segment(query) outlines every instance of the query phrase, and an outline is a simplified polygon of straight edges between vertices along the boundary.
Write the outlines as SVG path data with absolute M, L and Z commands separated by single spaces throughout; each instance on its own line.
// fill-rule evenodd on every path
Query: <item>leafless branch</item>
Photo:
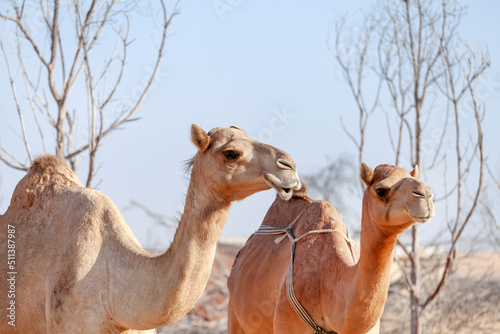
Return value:
M 0 46 L 5 59 L 8 72 L 9 80 L 18 115 L 19 120 L 24 144 L 30 163 L 30 165 L 33 160 L 29 145 L 26 131 L 25 124 L 20 105 L 18 95 L 15 84 L 15 80 L 12 71 L 11 65 L 6 51 L 3 43 L 6 26 L 5 24 L 2 31 L 2 35 L 0 39 Z
M 489 164 L 486 163 L 485 165 L 489 174 L 491 178 L 494 182 L 500 191 L 500 180 L 496 178 L 490 168 Z
M 131 23 L 129 15 L 139 2 L 135 0 L 126 2 L 114 0 L 105 1 L 93 0 L 86 2 L 74 0 L 48 2 L 44 0 L 39 0 L 25 6 L 26 2 L 10 1 L 11 12 L 0 13 L 0 18 L 5 22 L 0 43 L 7 66 L 14 101 L 16 105 L 21 131 L 21 139 L 24 143 L 28 158 L 31 164 L 32 158 L 28 133 L 24 120 L 25 114 L 24 103 L 31 111 L 44 151 L 48 151 L 46 142 L 48 130 L 55 135 L 55 154 L 68 160 L 75 171 L 81 159 L 80 154 L 88 150 L 89 155 L 89 172 L 86 184 L 90 186 L 97 170 L 95 161 L 100 142 L 106 136 L 127 123 L 138 119 L 135 115 L 154 82 L 163 58 L 168 27 L 178 11 L 178 2 L 171 13 L 167 13 L 167 9 L 163 0 L 158 3 L 161 25 L 152 74 L 148 75 L 137 97 L 114 117 L 108 117 L 105 124 L 105 111 L 113 109 L 110 102 L 115 100 L 126 71 Z M 77 126 L 83 124 L 78 121 L 81 107 L 72 108 L 72 92 L 77 89 L 86 93 L 89 118 L 87 133 L 88 141 L 85 145 L 76 146 L 75 136 L 82 132 Z M 92 53 L 95 48 L 102 48 L 103 44 L 99 42 L 102 37 L 114 33 L 117 42 L 109 55 L 98 65 L 97 57 L 102 57 L 102 53 Z M 24 170 L 29 164 L 24 164 L 4 147 L 0 148 L 0 158 L 9 166 Z M 17 59 L 9 58 L 4 41 L 4 36 L 7 28 L 15 44 Z M 25 63 L 26 52 L 35 52 L 39 61 L 39 70 L 37 74 L 30 68 L 34 65 Z M 17 73 L 21 73 L 27 102 L 24 101 L 16 84 Z M 37 9 L 41 17 L 41 25 L 33 29 L 31 15 Z M 74 48 L 65 47 L 72 38 L 74 42 Z M 82 76 L 85 81 L 85 86 L 77 83 Z M 49 130 L 41 123 L 46 122 L 49 126 Z M 69 23 L 75 29 L 67 29 Z M 46 76 L 46 81 L 40 79 Z M 39 37 L 39 33 L 45 36 Z

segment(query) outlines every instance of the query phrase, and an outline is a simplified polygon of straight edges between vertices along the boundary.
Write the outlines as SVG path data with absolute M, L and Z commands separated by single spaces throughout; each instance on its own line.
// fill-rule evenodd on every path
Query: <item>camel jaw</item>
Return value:
M 293 194 L 293 190 L 298 190 L 301 186 L 300 181 L 297 176 L 293 183 L 289 182 L 285 183 L 280 182 L 278 178 L 273 175 L 269 173 L 264 173 L 263 175 L 266 183 L 274 189 L 275 189 L 279 196 L 284 200 L 289 200 Z

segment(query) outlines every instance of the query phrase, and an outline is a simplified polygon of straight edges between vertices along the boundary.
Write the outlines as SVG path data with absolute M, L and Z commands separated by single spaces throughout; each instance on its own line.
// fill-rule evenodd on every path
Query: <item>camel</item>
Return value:
M 410 173 L 401 168 L 389 165 L 380 165 L 374 171 L 364 162 L 360 169 L 360 175 L 367 187 L 364 193 L 362 209 L 360 252 L 350 237 L 340 215 L 333 206 L 326 202 L 309 198 L 303 189 L 295 193 L 290 201 L 275 200 L 267 213 L 259 230 L 251 236 L 236 258 L 228 282 L 229 294 L 228 333 L 264 334 L 269 333 L 338 333 L 342 334 L 379 333 L 379 320 L 382 314 L 388 291 L 394 246 L 398 235 L 416 223 L 424 223 L 430 220 L 435 214 L 431 191 L 418 177 L 418 166 Z M 290 287 L 302 309 L 293 301 L 302 315 L 302 319 L 287 297 Z M 291 239 L 296 248 L 291 261 Z M 291 284 L 287 285 L 287 276 L 291 276 Z M 290 262 L 293 266 L 289 274 Z
M 13 268 L 7 268 L 7 260 L 1 262 L 1 270 L 4 276 L 0 284 L 2 311 L 0 333 L 135 333 L 168 325 L 178 320 L 191 309 L 202 294 L 210 274 L 215 255 L 216 243 L 225 223 L 231 202 L 242 199 L 256 192 L 274 188 L 283 199 L 289 199 L 294 189 L 301 188 L 295 164 L 288 154 L 276 148 L 253 140 L 239 127 L 215 128 L 206 134 L 199 125 L 192 124 L 191 137 L 198 151 L 190 163 L 191 173 L 184 211 L 172 243 L 164 254 L 155 256 L 143 250 L 116 206 L 107 196 L 97 190 L 85 188 L 65 162 L 48 155 L 37 159 L 26 175 L 15 188 L 10 205 L 0 221 L 4 237 L 9 229 L 15 236 L 15 264 Z M 15 297 L 7 299 L 10 284 L 5 278 L 5 273 L 14 271 Z M 8 324 L 10 311 L 6 310 L 12 300 L 15 304 L 15 327 Z M 2 237 L 0 245 L 1 253 L 7 255 L 7 238 Z

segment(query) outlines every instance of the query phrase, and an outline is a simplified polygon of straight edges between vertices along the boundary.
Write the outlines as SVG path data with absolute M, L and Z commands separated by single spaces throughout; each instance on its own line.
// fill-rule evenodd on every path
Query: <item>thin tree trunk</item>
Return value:
M 57 121 L 56 130 L 56 156 L 63 159 L 65 158 L 64 147 L 64 142 L 65 132 L 64 130 L 66 122 L 67 114 L 66 104 L 60 104 L 59 107 L 58 117 Z

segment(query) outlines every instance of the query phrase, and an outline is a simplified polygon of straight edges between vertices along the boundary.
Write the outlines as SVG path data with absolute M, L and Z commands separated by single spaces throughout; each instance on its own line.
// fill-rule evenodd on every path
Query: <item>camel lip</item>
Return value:
M 417 223 L 425 224 L 433 218 L 433 216 L 428 215 L 430 216 L 423 217 L 415 216 L 409 213 L 408 213 L 410 218 Z
M 281 198 L 285 200 L 289 200 L 292 197 L 293 193 L 292 189 L 296 190 L 300 189 L 301 185 L 300 181 L 298 179 L 296 180 L 294 185 L 289 184 L 291 183 L 285 184 L 281 184 L 279 180 L 273 175 L 268 173 L 263 174 L 265 182 L 275 190 Z

